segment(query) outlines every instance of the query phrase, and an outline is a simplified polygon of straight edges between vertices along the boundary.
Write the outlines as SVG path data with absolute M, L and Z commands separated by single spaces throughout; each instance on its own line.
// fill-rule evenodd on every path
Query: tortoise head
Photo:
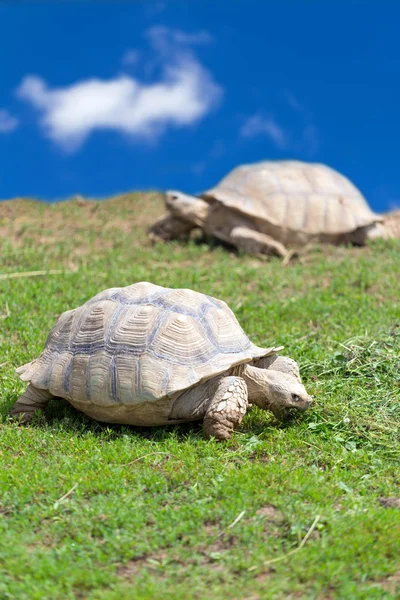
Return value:
M 165 194 L 165 202 L 166 206 L 173 216 L 177 217 L 184 220 L 200 226 L 204 223 L 209 211 L 209 206 L 207 202 L 195 196 L 188 195 L 178 191 L 167 191 Z
M 264 369 L 255 367 L 250 365 L 246 365 L 244 375 L 248 385 L 249 397 L 249 401 L 253 402 L 263 409 L 270 410 L 278 420 L 284 420 L 289 417 L 295 412 L 307 410 L 312 402 L 312 400 L 305 388 L 295 377 L 289 374 L 271 369 Z
M 270 404 L 268 408 L 273 412 L 274 416 L 280 420 L 284 420 L 300 410 L 302 412 L 308 409 L 312 401 L 304 386 L 293 376 L 281 372 L 269 370 L 268 373 L 268 386 L 266 392 L 267 400 Z

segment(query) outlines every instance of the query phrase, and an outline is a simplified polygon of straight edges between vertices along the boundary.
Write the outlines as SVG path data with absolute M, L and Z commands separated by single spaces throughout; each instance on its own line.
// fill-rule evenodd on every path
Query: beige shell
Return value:
M 233 366 L 272 354 L 279 349 L 258 347 L 251 343 L 226 303 L 189 289 L 168 289 L 144 281 L 124 288 L 112 288 L 102 292 L 78 308 L 63 313 L 50 333 L 42 353 L 37 359 L 17 370 L 23 381 L 30 381 L 35 387 L 48 390 L 55 396 L 63 397 L 88 414 L 102 414 L 105 421 L 110 407 L 123 410 L 145 403 L 155 404 L 163 399 L 175 397 L 180 392 L 225 371 Z M 90 409 L 91 406 L 104 408 L 104 413 Z
M 344 234 L 383 220 L 371 210 L 359 190 L 345 177 L 326 165 L 305 163 L 298 161 L 264 161 L 258 163 L 243 165 L 234 169 L 213 188 L 201 194 L 202 199 L 216 199 L 225 205 L 246 215 L 267 221 L 275 226 L 293 231 L 303 232 L 310 236 Z

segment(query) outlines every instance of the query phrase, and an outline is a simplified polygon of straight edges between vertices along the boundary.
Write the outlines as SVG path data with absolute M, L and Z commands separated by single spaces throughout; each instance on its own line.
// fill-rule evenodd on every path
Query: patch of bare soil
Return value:
M 270 504 L 266 504 L 265 506 L 259 508 L 256 512 L 254 519 L 262 522 L 263 526 L 263 533 L 266 538 L 273 537 L 280 535 L 279 530 L 284 525 L 285 521 L 284 516 L 274 505 Z
M 234 535 L 224 532 L 219 532 L 218 527 L 213 524 L 207 524 L 203 527 L 208 536 L 212 540 L 211 544 L 200 546 L 198 549 L 203 558 L 203 563 L 210 565 L 218 570 L 220 566 L 217 563 L 222 554 L 234 546 L 236 542 L 236 538 Z
M 380 497 L 378 500 L 381 505 L 386 508 L 400 508 L 400 498 L 390 497 Z
M 206 565 L 208 570 L 214 572 L 222 572 L 226 569 L 223 564 L 219 562 L 225 552 L 232 548 L 237 542 L 237 538 L 229 532 L 225 531 L 221 532 L 217 525 L 213 523 L 206 523 L 203 528 L 204 532 L 211 541 L 210 543 L 204 543 L 194 548 L 191 558 L 183 559 L 179 556 L 179 549 L 169 551 L 165 548 L 158 551 L 141 557 L 135 558 L 120 566 L 117 571 L 117 575 L 122 579 L 131 579 L 144 570 L 162 576 L 164 567 L 168 565 L 176 565 L 182 572 L 190 565 Z
M 263 517 L 265 517 L 266 520 L 271 521 L 280 521 L 282 518 L 282 516 L 275 506 L 271 504 L 267 504 L 256 511 L 256 515 Z
M 391 594 L 395 594 L 400 591 L 400 570 L 394 574 L 380 581 L 379 583 L 385 591 L 387 591 Z
M 12 515 L 13 513 L 13 511 L 7 507 L 0 503 L 0 515 L 4 517 L 8 517 Z
M 208 569 L 214 571 L 223 571 L 224 567 L 217 562 L 221 554 L 227 548 L 221 543 L 214 543 L 203 550 L 196 548 L 196 552 L 199 556 L 196 560 L 196 556 L 187 560 L 180 558 L 177 552 L 171 553 L 164 549 L 154 553 L 133 559 L 118 568 L 117 572 L 118 578 L 131 580 L 144 570 L 153 574 L 157 574 L 162 577 L 163 573 L 163 568 L 169 565 L 175 565 L 180 569 L 184 570 L 188 565 L 199 564 L 207 565 Z
M 165 549 L 164 549 L 152 554 L 136 558 L 129 561 L 118 568 L 117 574 L 122 579 L 132 579 L 140 573 L 144 568 L 152 572 L 157 572 L 160 566 L 161 566 L 167 562 L 169 556 Z

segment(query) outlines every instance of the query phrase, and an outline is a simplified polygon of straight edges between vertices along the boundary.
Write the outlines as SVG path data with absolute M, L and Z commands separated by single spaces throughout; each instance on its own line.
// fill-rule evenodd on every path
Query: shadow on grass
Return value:
M 201 247 L 207 247 L 208 250 L 212 251 L 220 249 L 223 249 L 236 255 L 239 256 L 240 252 L 235 245 L 231 244 L 206 233 L 199 229 L 196 229 L 191 235 L 182 235 L 174 240 L 168 241 L 169 240 L 157 242 L 163 244 L 175 243 L 178 242 L 181 247 L 188 247 L 192 246 Z
M 89 432 L 96 437 L 103 437 L 106 432 L 108 437 L 115 438 L 124 435 L 160 442 L 169 438 L 173 432 L 175 438 L 183 442 L 189 435 L 202 438 L 202 422 L 198 421 L 176 425 L 152 427 L 139 427 L 128 425 L 112 424 L 95 421 L 73 407 L 65 400 L 61 398 L 52 399 L 45 411 L 38 411 L 27 427 L 67 431 L 76 434 L 85 434 Z M 0 410 L 1 420 L 4 424 L 9 418 L 9 411 L 19 396 L 13 394 L 11 398 L 6 399 Z
M 169 439 L 172 434 L 178 442 L 184 442 L 189 437 L 203 439 L 203 425 L 201 420 L 178 424 L 149 427 L 140 427 L 132 425 L 125 425 L 108 423 L 96 421 L 74 408 L 63 398 L 52 399 L 45 411 L 37 411 L 28 427 L 66 431 L 76 435 L 89 433 L 99 438 L 107 434 L 107 438 L 117 438 L 123 435 L 127 435 L 156 442 L 162 442 Z M 286 429 L 304 420 L 304 415 L 293 417 L 282 422 L 277 420 L 267 413 L 261 412 L 258 414 L 251 414 L 250 422 L 244 423 L 236 430 L 241 433 L 259 436 L 268 429 Z M 9 419 L 9 412 L 18 397 L 17 393 L 12 395 L 0 408 L 1 421 L 5 424 Z M 265 413 L 272 417 L 270 421 L 265 422 Z

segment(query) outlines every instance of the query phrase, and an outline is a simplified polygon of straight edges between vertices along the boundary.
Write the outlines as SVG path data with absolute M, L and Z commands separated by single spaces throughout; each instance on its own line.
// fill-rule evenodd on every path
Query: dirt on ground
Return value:
M 154 191 L 144 193 L 129 193 L 116 196 L 103 200 L 86 199 L 80 196 L 58 203 L 50 204 L 34 200 L 21 198 L 0 202 L 0 238 L 6 238 L 14 246 L 19 246 L 28 237 L 32 242 L 41 243 L 56 243 L 75 236 L 84 237 L 90 232 L 92 236 L 98 234 L 104 239 L 115 232 L 134 233 L 133 238 L 138 237 L 138 232 L 143 233 L 160 216 L 164 213 L 162 195 Z

